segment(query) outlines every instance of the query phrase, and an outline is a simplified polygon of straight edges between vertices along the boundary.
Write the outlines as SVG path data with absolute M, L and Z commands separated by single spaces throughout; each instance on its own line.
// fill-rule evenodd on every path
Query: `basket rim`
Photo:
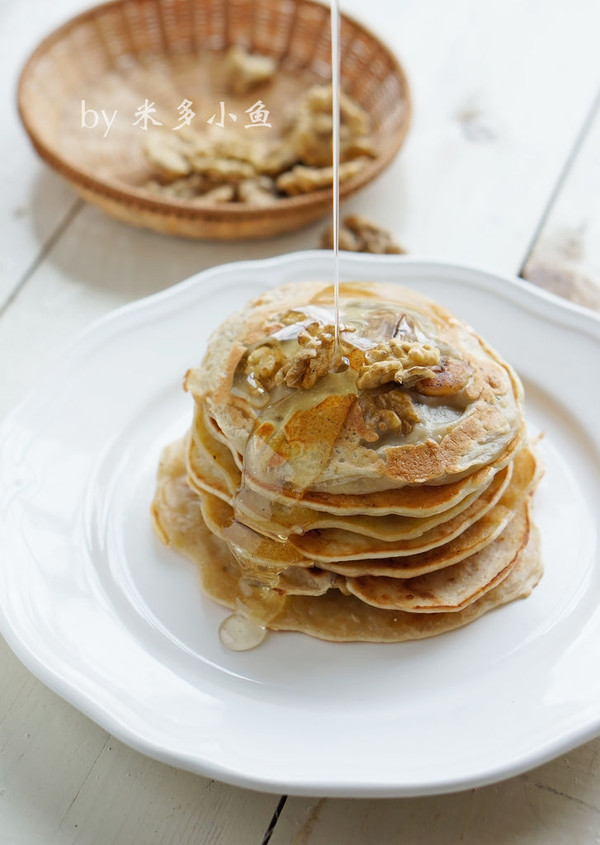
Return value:
M 161 199 L 150 196 L 147 191 L 131 186 L 123 187 L 123 183 L 97 177 L 86 168 L 75 165 L 45 142 L 43 135 L 37 128 L 26 103 L 25 87 L 38 62 L 52 47 L 73 30 L 90 19 L 111 9 L 124 6 L 137 0 L 106 0 L 72 16 L 57 27 L 41 40 L 26 60 L 20 73 L 17 88 L 17 108 L 20 119 L 36 151 L 45 162 L 76 186 L 135 210 L 183 219 L 215 221 L 265 218 L 273 214 L 288 216 L 301 209 L 315 208 L 332 204 L 333 187 L 292 196 L 275 198 L 272 204 L 258 207 L 239 203 L 228 203 L 225 208 L 217 204 L 203 206 L 197 202 L 177 198 Z M 410 87 L 404 67 L 391 49 L 364 24 L 342 11 L 341 19 L 347 21 L 381 48 L 392 66 L 392 71 L 400 80 L 403 89 L 405 116 L 399 129 L 393 136 L 394 140 L 384 154 L 379 154 L 362 168 L 358 174 L 340 185 L 340 200 L 345 199 L 368 184 L 390 164 L 403 144 L 412 120 L 412 100 Z M 327 4 L 314 0 L 292 0 L 296 5 L 303 4 L 320 8 L 328 8 Z

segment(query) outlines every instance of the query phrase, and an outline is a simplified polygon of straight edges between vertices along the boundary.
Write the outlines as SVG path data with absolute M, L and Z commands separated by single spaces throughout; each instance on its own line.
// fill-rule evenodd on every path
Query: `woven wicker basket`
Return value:
M 18 93 L 19 114 L 40 156 L 67 179 L 85 199 L 126 223 L 186 237 L 228 239 L 267 236 L 296 228 L 330 212 L 332 193 L 330 189 L 294 197 L 275 199 L 271 205 L 256 207 L 238 203 L 199 206 L 190 201 L 158 197 L 142 187 L 152 173 L 142 149 L 143 131 L 132 123 L 145 98 L 156 104 L 154 118 L 171 127 L 177 123 L 177 107 L 184 98 L 192 100 L 200 122 L 219 110 L 219 102 L 227 100 L 227 109 L 243 113 L 248 97 L 235 100 L 225 90 L 215 70 L 220 55 L 235 43 L 252 52 L 274 56 L 278 62 L 277 76 L 260 95 L 273 117 L 311 84 L 331 79 L 329 8 L 311 0 L 118 0 L 91 9 L 61 26 L 38 46 L 22 72 Z M 406 76 L 396 59 L 379 40 L 350 18 L 341 17 L 342 86 L 371 116 L 378 155 L 356 176 L 342 185 L 341 198 L 348 197 L 373 179 L 393 158 L 404 140 L 410 120 L 410 101 Z M 98 125 L 93 129 L 94 115 L 90 111 L 85 118 L 89 128 L 82 128 L 82 102 L 98 114 Z M 110 116 L 119 110 L 107 135 L 102 109 Z

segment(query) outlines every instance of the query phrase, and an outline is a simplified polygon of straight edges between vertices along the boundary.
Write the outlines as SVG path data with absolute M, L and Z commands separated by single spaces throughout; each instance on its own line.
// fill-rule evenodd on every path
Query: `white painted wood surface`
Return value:
M 556 200 L 551 206 L 541 225 L 539 237 L 525 265 L 524 274 L 525 278 L 574 301 L 600 311 L 600 112 L 597 108 L 591 115 L 588 130 L 584 135 L 557 194 Z
M 415 119 L 405 150 L 386 174 L 347 205 L 387 225 L 411 253 L 471 262 L 510 272 L 525 266 L 528 278 L 559 286 L 560 291 L 599 306 L 600 264 L 600 125 L 596 97 L 600 81 L 600 4 L 592 0 L 381 0 L 367 5 L 357 0 L 342 0 L 342 6 L 382 35 L 399 54 L 409 73 L 415 99 Z M 83 203 L 36 159 L 19 124 L 14 105 L 16 78 L 26 55 L 45 32 L 87 4 L 79 0 L 1 0 L 0 11 L 0 93 L 3 117 L 0 164 L 0 415 L 9 411 L 81 328 L 114 307 L 171 285 L 195 272 L 224 261 L 273 255 L 317 246 L 320 224 L 277 239 L 246 244 L 193 243 L 127 228 Z M 261 844 L 280 797 L 249 792 L 197 777 L 148 760 L 120 744 L 40 684 L 1 643 L 0 652 L 0 844 L 15 845 L 78 843 L 190 843 Z M 321 845 L 372 843 L 600 843 L 599 740 L 536 770 L 504 783 L 457 795 L 395 801 L 287 800 L 270 842 Z

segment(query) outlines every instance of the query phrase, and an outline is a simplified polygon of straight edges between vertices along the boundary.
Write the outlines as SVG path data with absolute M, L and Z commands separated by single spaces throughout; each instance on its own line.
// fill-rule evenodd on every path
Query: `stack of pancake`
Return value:
M 466 624 L 492 608 L 528 594 L 542 575 L 538 534 L 531 518 L 531 497 L 541 473 L 527 438 L 520 381 L 509 365 L 472 330 L 445 309 L 414 292 L 395 285 L 356 283 L 341 285 L 337 333 L 332 286 L 320 283 L 286 285 L 267 293 L 224 322 L 211 337 L 203 362 L 186 376 L 185 385 L 194 398 L 193 424 L 186 438 L 164 449 L 153 508 L 155 527 L 162 540 L 198 562 L 207 594 L 269 629 L 301 631 L 323 639 L 391 642 L 430 636 Z

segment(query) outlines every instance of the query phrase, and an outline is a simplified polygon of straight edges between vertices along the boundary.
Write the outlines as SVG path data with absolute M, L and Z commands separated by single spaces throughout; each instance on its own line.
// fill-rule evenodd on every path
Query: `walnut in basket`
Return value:
M 262 206 L 276 202 L 279 197 L 310 193 L 331 187 L 333 183 L 332 152 L 332 94 L 330 85 L 313 85 L 296 101 L 292 103 L 280 136 L 243 134 L 243 130 L 212 126 L 200 131 L 188 126 L 177 132 L 163 128 L 152 128 L 144 141 L 144 153 L 157 174 L 144 185 L 149 191 L 185 201 L 215 203 L 233 202 Z M 339 172 L 341 182 L 353 178 L 375 154 L 370 137 L 370 121 L 365 111 L 349 97 L 342 93 L 340 107 L 341 127 L 341 162 Z M 249 54 L 241 47 L 232 47 L 224 61 L 228 87 L 238 95 L 261 83 L 267 83 L 277 67 L 273 59 Z

